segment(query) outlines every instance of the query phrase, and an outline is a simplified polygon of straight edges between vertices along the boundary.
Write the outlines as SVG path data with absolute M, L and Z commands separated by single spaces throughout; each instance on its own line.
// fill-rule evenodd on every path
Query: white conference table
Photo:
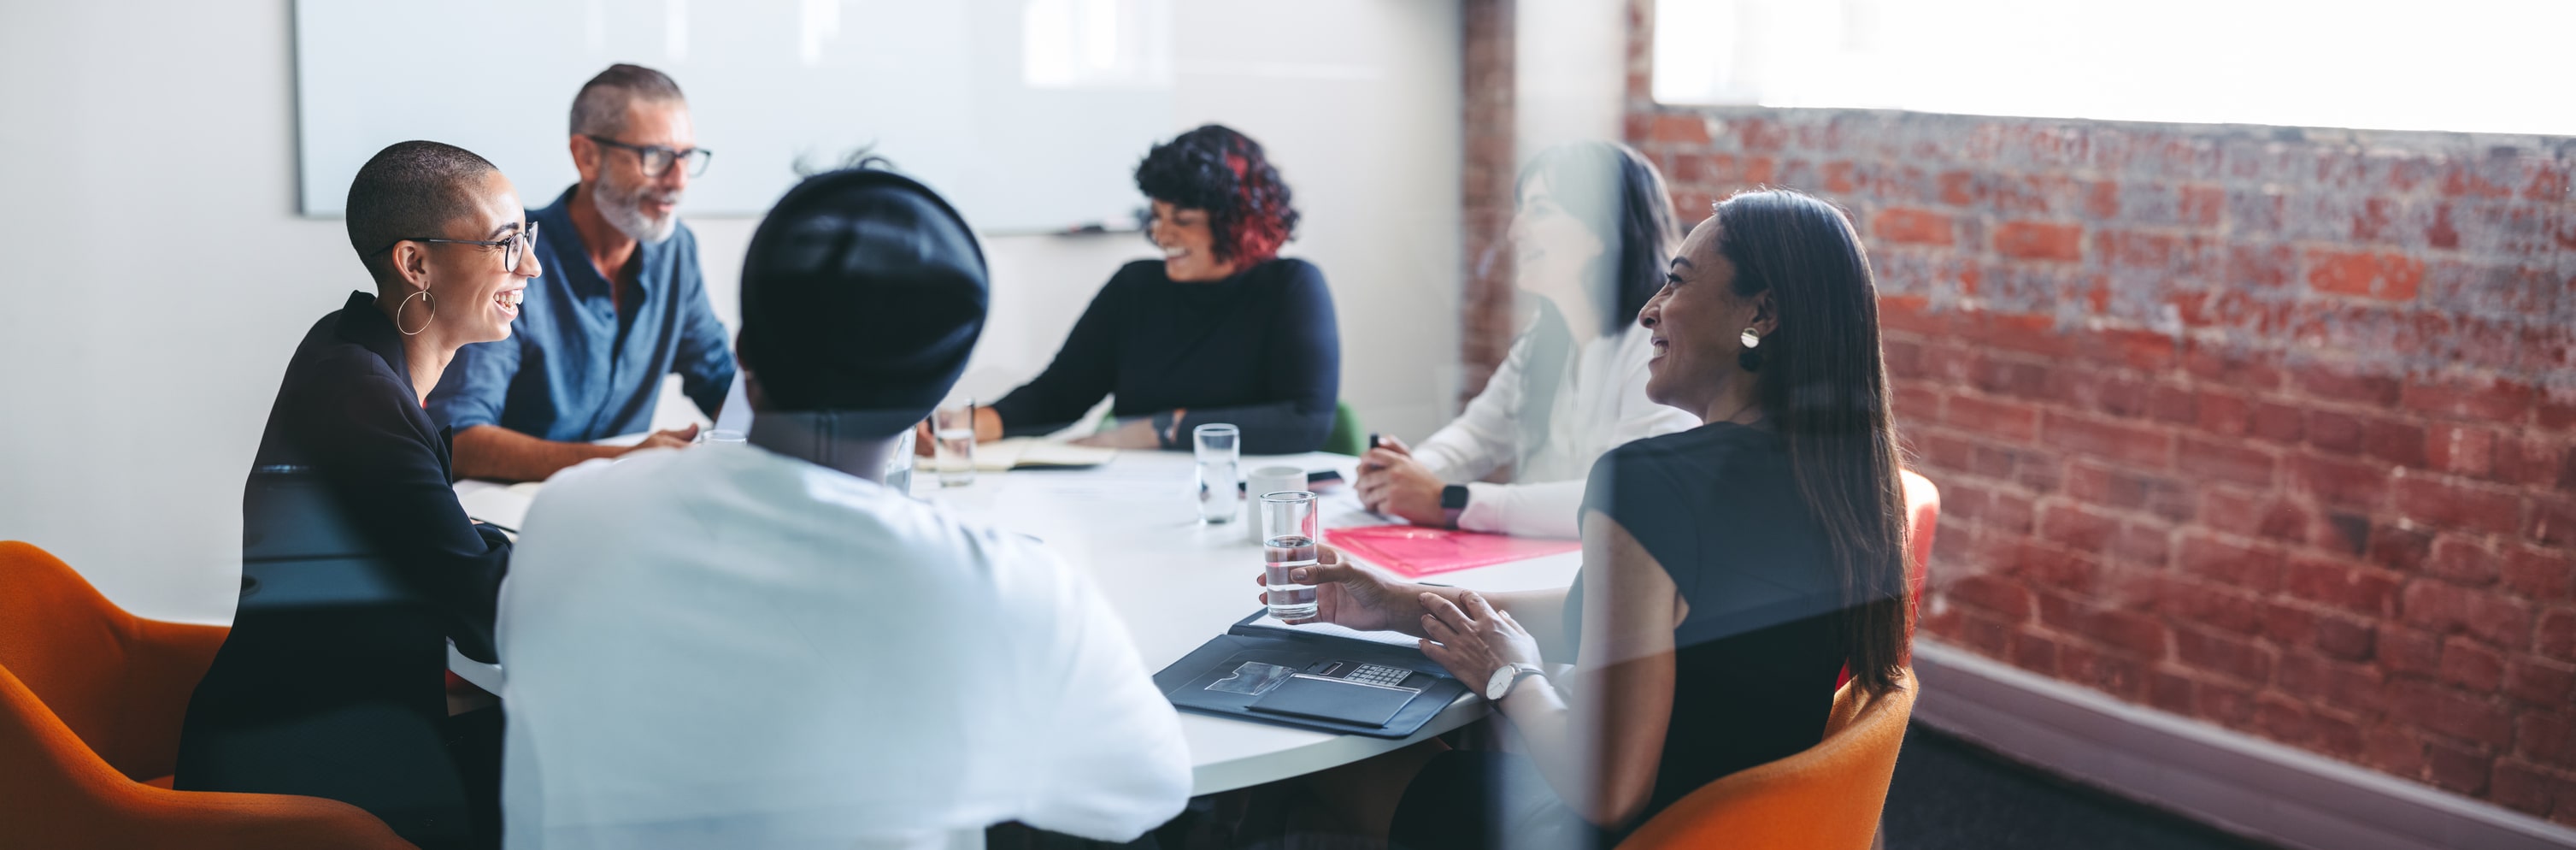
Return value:
M 1090 469 L 1032 469 L 980 474 L 972 485 L 943 489 L 928 470 L 916 474 L 912 493 L 968 519 L 1037 538 L 1074 566 L 1089 571 L 1132 637 L 1147 671 L 1159 671 L 1221 633 L 1258 608 L 1260 551 L 1242 521 L 1210 526 L 1197 520 L 1193 458 L 1184 452 L 1122 451 L 1108 464 Z M 1369 758 L 1448 731 L 1484 716 L 1483 701 L 1468 695 L 1455 702 L 1411 738 L 1400 740 L 1319 732 L 1184 712 L 1180 716 L 1194 764 L 1193 794 L 1207 794 L 1276 781 Z M 1566 587 L 1580 563 L 1577 552 L 1434 575 L 1429 581 L 1495 591 Z M 471 513 L 486 520 L 515 520 L 534 488 L 467 481 L 455 486 Z M 1245 456 L 1244 470 L 1275 464 L 1336 471 L 1354 481 L 1356 458 L 1311 452 L 1284 456 Z M 1328 490 L 1322 517 L 1327 527 L 1384 522 L 1361 511 L 1346 485 Z M 490 668 L 450 654 L 459 674 L 492 688 L 498 684 Z

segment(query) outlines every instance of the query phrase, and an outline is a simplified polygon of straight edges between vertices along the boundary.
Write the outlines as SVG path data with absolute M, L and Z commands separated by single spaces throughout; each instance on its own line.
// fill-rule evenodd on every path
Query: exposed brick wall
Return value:
M 1791 186 L 1829 197 L 1854 214 L 1879 275 L 1887 356 L 1905 440 L 1945 496 L 1923 632 L 2046 676 L 2576 825 L 2576 419 L 2576 139 L 1991 118 L 1865 111 L 1664 108 L 1646 99 L 1650 23 L 1640 3 L 1632 33 L 1629 138 L 1667 170 L 1684 221 L 1704 219 L 1712 200 L 1755 185 Z
M 1462 157 L 1463 255 L 1461 402 L 1478 395 L 1504 358 L 1515 333 L 1511 257 L 1506 238 L 1514 204 L 1515 149 L 1515 0 L 1466 0 L 1462 4 L 1463 153 Z

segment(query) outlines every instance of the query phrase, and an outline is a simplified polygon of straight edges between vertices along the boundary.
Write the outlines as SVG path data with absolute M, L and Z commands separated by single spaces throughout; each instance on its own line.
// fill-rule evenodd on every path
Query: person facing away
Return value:
M 547 273 L 531 284 L 512 339 L 465 347 L 429 399 L 432 420 L 453 429 L 457 477 L 533 482 L 580 461 L 646 448 L 686 446 L 697 426 L 650 434 L 636 446 L 601 446 L 589 442 L 649 429 L 665 374 L 678 373 L 682 389 L 704 414 L 714 418 L 734 378 L 735 364 L 703 286 L 694 234 L 676 215 L 689 181 L 703 172 L 712 154 L 696 145 L 688 104 L 674 81 L 656 70 L 619 63 L 593 77 L 577 93 L 571 110 L 569 148 L 581 179 L 547 206 L 527 212 L 543 228 L 535 249 Z
M 1586 473 L 1604 452 L 1636 439 L 1686 430 L 1699 424 L 1690 412 L 1653 403 L 1645 396 L 1651 335 L 1634 321 L 1639 311 L 1662 285 L 1674 231 L 1664 180 L 1647 159 L 1623 144 L 1592 142 L 1553 147 L 1536 156 L 1520 175 L 1510 237 L 1515 287 L 1535 303 L 1536 315 L 1463 415 L 1414 448 L 1385 437 L 1364 456 L 1355 488 L 1369 509 L 1415 523 L 1535 537 L 1577 537 Z M 1512 484 L 1477 480 L 1502 467 L 1514 472 Z
M 350 242 L 375 283 L 375 293 L 355 292 L 311 328 L 291 358 L 257 450 L 254 470 L 293 469 L 319 482 L 334 516 L 372 550 L 420 617 L 244 616 L 237 622 L 192 697 L 183 727 L 174 788 L 188 790 L 300 794 L 338 799 L 370 810 L 407 839 L 426 847 L 487 846 L 497 834 L 498 707 L 449 717 L 442 680 L 448 640 L 475 660 L 491 662 L 495 599 L 513 547 L 499 530 L 470 521 L 450 488 L 449 442 L 423 411 L 424 398 L 461 345 L 508 338 L 526 282 L 545 270 L 529 247 L 533 229 L 511 182 L 485 159 L 455 146 L 413 140 L 386 147 L 361 166 L 349 190 L 345 219 Z M 348 561 L 323 560 L 304 569 L 367 570 Z M 327 579 L 338 584 L 367 584 L 373 577 L 351 574 Z M 245 510 L 258 511 L 256 472 Z
M 1147 233 L 1163 257 L 1124 265 L 1095 295 L 1049 366 L 1037 377 L 974 414 L 977 440 L 1048 433 L 1072 424 L 1108 394 L 1118 426 L 1075 442 L 1110 447 L 1188 449 L 1196 425 L 1226 422 L 1240 427 L 1241 451 L 1251 455 L 1318 450 L 1330 433 L 1338 401 L 1339 345 L 1333 301 L 1320 270 L 1306 261 L 1276 257 L 1299 223 L 1288 188 L 1257 142 L 1229 128 L 1211 123 L 1152 148 L 1136 170 L 1136 182 L 1151 203 Z M 926 431 L 917 439 L 923 453 L 933 444 Z
M 565 470 L 534 499 L 499 615 L 498 641 L 509 672 L 504 814 L 509 848 L 781 848 L 938 847 L 1005 820 L 1102 841 L 1129 841 L 1180 812 L 1191 789 L 1191 767 L 1175 712 L 1149 678 L 1121 624 L 1088 579 L 1027 538 L 971 524 L 879 483 L 895 437 L 921 419 L 955 384 L 987 316 L 987 267 L 966 223 L 930 189 L 886 171 L 844 170 L 813 177 L 788 193 L 755 231 L 744 268 L 741 350 L 754 417 L 747 444 L 645 452 Z
M 1462 681 L 1479 685 L 1526 746 L 1517 754 L 1417 746 L 1321 776 L 1309 785 L 1361 832 L 1410 848 L 1608 846 L 1686 794 L 1728 774 L 1793 755 L 1819 743 L 1846 663 L 1855 687 L 1874 695 L 1905 686 L 1904 526 L 1898 462 L 1869 264 L 1850 222 L 1832 205 L 1795 191 L 1760 191 L 1731 196 L 1685 238 L 1663 287 L 1638 315 L 1654 349 L 1646 392 L 1656 402 L 1692 411 L 1705 425 L 1617 446 L 1596 462 L 1584 496 L 1582 570 L 1568 589 L 1492 594 L 1396 581 L 1327 552 L 1308 573 L 1318 586 L 1319 619 L 1353 628 L 1402 630 L 1420 637 L 1423 650 Z M 1541 664 L 1572 662 L 1559 685 Z

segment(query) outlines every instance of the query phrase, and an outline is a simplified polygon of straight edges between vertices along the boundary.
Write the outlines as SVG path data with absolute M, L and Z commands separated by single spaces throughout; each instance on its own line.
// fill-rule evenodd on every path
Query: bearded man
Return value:
M 590 441 L 648 429 L 665 373 L 680 374 L 683 391 L 712 419 L 735 378 L 736 364 L 704 290 L 694 235 L 677 217 L 677 207 L 691 178 L 701 174 L 712 154 L 697 146 L 687 103 L 675 81 L 653 69 L 618 63 L 583 85 L 571 108 L 569 148 L 581 179 L 548 206 L 526 212 L 540 234 L 533 247 L 545 273 L 530 282 L 509 340 L 464 346 L 426 403 L 431 420 L 450 431 L 455 476 L 504 481 L 536 481 L 583 460 L 645 448 L 687 446 L 697 428 L 656 432 L 632 447 L 601 446 Z

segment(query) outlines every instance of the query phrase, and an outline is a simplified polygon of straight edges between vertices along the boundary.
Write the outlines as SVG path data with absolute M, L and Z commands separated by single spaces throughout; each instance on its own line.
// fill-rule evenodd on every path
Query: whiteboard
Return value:
M 614 62 L 636 63 L 672 75 L 689 99 L 698 144 L 714 155 L 682 201 L 684 215 L 759 215 L 800 178 L 798 167 L 829 169 L 863 146 L 944 193 L 978 229 L 989 233 L 1054 232 L 1087 225 L 1132 228 L 1140 199 L 1131 172 L 1146 150 L 1173 127 L 1170 0 L 381 0 L 297 0 L 294 13 L 300 201 L 306 216 L 340 216 L 355 170 L 383 146 L 413 138 L 460 145 L 493 161 L 515 183 L 528 207 L 544 206 L 578 179 L 568 151 L 570 105 L 582 83 Z

